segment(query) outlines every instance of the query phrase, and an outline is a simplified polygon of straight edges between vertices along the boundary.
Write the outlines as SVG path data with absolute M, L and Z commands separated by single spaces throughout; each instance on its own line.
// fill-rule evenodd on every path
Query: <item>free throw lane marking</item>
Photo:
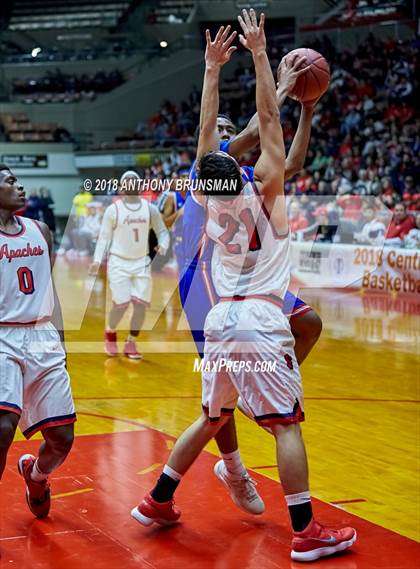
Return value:
M 82 488 L 84 489 L 80 489 L 68 492 L 63 493 L 55 494 L 51 496 L 52 499 L 56 499 L 71 496 L 85 493 L 90 492 L 94 490 L 93 488 Z
M 155 463 L 150 466 L 138 472 L 137 474 L 143 475 L 151 472 L 157 469 L 162 466 L 162 463 Z

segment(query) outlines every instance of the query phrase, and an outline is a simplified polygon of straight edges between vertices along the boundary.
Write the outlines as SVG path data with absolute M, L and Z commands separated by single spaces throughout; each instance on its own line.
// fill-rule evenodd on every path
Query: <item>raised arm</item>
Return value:
M 302 103 L 301 113 L 297 130 L 286 158 L 285 177 L 286 180 L 292 177 L 303 168 L 307 153 L 311 131 L 313 112 L 318 99 L 306 103 Z M 287 94 L 291 93 L 296 83 L 297 78 L 308 70 L 310 66 L 301 67 L 306 62 L 306 57 L 292 56 L 286 55 L 281 61 L 277 71 L 278 86 L 277 93 L 278 100 L 284 99 L 279 103 L 280 107 Z
M 222 26 L 217 33 L 214 41 L 212 41 L 209 30 L 206 30 L 205 72 L 204 76 L 200 116 L 200 130 L 197 151 L 197 160 L 199 160 L 205 153 L 218 150 L 217 116 L 219 109 L 219 84 L 220 70 L 223 65 L 228 62 L 232 54 L 237 48 L 230 45 L 236 36 L 236 31 L 229 35 L 231 27 L 229 25 L 226 29 Z
M 284 57 L 281 64 L 281 74 L 278 75 L 278 85 L 276 93 L 276 97 L 277 105 L 280 109 L 289 93 L 293 90 L 297 79 L 301 74 L 306 72 L 309 67 L 301 68 L 302 64 L 306 61 L 306 57 L 297 57 L 291 58 Z M 229 148 L 229 154 L 239 159 L 247 152 L 251 150 L 257 146 L 259 142 L 259 126 L 258 113 L 255 113 L 251 118 L 245 129 L 238 134 L 230 141 Z M 286 178 L 291 176 L 287 176 L 288 165 L 287 167 L 288 158 L 286 161 Z M 294 165 L 294 161 L 291 165 Z
M 276 99 L 276 88 L 266 50 L 266 40 L 264 30 L 265 15 L 261 13 L 260 24 L 258 25 L 255 12 L 252 8 L 249 12 L 242 10 L 243 17 L 239 16 L 239 21 L 244 33 L 239 37 L 242 44 L 251 51 L 255 67 L 256 77 L 256 104 L 259 121 L 259 130 L 261 153 L 254 170 L 255 179 L 262 183 L 262 193 L 271 202 L 279 195 L 283 193 L 283 189 L 285 158 L 285 150 L 282 130 L 279 118 L 279 111 Z

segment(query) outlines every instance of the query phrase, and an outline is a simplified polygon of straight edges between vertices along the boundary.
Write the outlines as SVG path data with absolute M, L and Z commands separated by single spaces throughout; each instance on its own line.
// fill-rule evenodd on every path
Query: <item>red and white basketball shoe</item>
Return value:
M 20 474 L 24 479 L 26 483 L 26 498 L 30 511 L 38 518 L 43 518 L 48 516 L 51 504 L 51 495 L 50 486 L 48 480 L 37 482 L 31 479 L 31 475 L 36 459 L 33 455 L 27 454 L 21 456 L 18 462 L 18 470 Z
M 136 342 L 132 340 L 128 340 L 125 342 L 124 349 L 124 355 L 130 359 L 137 360 L 139 360 L 143 358 L 142 354 L 138 351 L 136 344 Z
M 356 530 L 350 527 L 346 527 L 338 530 L 327 528 L 318 523 L 313 517 L 308 526 L 301 532 L 293 532 L 292 548 L 291 557 L 295 561 L 308 562 L 313 561 L 321 557 L 328 556 L 346 549 L 355 543 L 357 536 Z
M 116 332 L 112 332 L 106 330 L 104 334 L 105 341 L 105 345 L 104 347 L 105 351 L 109 356 L 114 357 L 118 355 L 117 334 Z
M 154 523 L 157 523 L 161 525 L 171 525 L 177 522 L 181 514 L 180 510 L 175 507 L 174 500 L 162 503 L 155 501 L 149 493 L 144 498 L 138 507 L 134 508 L 131 512 L 131 516 L 144 526 L 149 526 Z

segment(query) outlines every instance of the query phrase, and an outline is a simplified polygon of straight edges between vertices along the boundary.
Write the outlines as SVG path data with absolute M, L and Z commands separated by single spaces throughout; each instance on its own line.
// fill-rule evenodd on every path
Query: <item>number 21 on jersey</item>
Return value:
M 219 239 L 225 246 L 227 251 L 232 254 L 241 254 L 242 252 L 240 244 L 231 243 L 240 228 L 240 223 L 229 214 L 224 212 L 219 215 L 218 221 L 221 227 L 225 228 L 225 231 L 220 235 Z M 247 208 L 240 212 L 239 217 L 240 221 L 244 224 L 248 235 L 248 251 L 256 251 L 261 249 L 261 240 L 252 213 L 251 209 Z

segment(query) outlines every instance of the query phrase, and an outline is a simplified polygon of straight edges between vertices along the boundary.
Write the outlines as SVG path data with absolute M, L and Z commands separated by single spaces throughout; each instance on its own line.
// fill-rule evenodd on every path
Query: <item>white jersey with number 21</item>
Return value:
M 206 233 L 215 243 L 212 261 L 212 277 L 217 293 L 220 297 L 263 295 L 273 294 L 283 299 L 290 281 L 290 265 L 289 256 L 290 234 L 279 235 L 269 220 L 267 211 L 254 183 L 248 183 L 244 187 L 240 195 L 233 199 L 210 197 L 207 202 L 208 214 L 206 228 Z

